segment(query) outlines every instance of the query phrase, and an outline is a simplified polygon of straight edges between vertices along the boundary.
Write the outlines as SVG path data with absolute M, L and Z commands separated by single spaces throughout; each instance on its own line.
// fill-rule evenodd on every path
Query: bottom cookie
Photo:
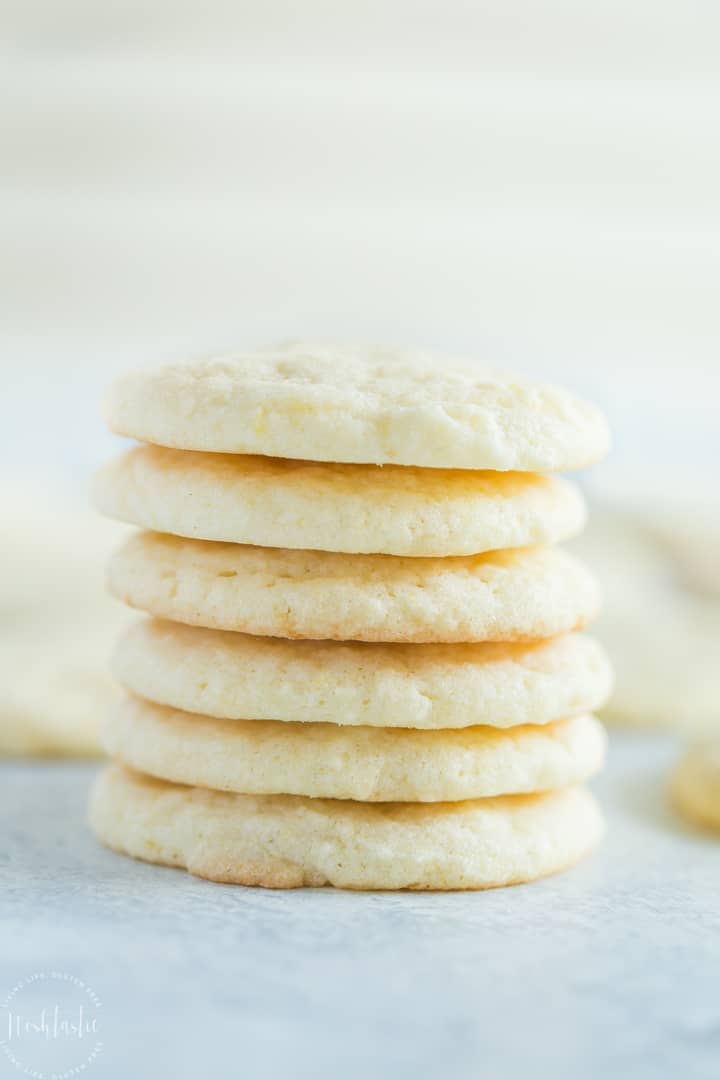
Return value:
M 185 868 L 193 874 L 220 882 L 276 888 L 329 885 L 350 889 L 462 890 L 488 888 L 525 882 L 563 870 L 580 859 L 599 841 L 603 831 L 602 817 L 593 797 L 581 787 L 539 795 L 508 796 L 451 803 L 422 804 L 392 803 L 371 804 L 294 796 L 248 796 L 184 786 L 157 780 L 115 765 L 106 768 L 95 783 L 90 802 L 90 825 L 106 846 L 146 861 Z
M 720 737 L 697 742 L 687 752 L 677 765 L 671 779 L 671 795 L 674 805 L 683 816 L 695 824 L 720 831 Z

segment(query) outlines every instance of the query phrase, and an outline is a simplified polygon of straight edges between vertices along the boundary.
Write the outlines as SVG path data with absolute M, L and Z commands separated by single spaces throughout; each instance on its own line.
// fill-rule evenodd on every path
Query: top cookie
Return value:
M 361 346 L 295 343 L 124 375 L 113 385 L 105 410 L 110 428 L 117 433 L 148 442 L 181 449 L 253 454 L 319 461 L 469 469 L 553 471 L 583 467 L 601 458 L 610 446 L 606 420 L 596 408 L 559 388 L 537 384 L 461 360 L 452 360 L 412 350 Z

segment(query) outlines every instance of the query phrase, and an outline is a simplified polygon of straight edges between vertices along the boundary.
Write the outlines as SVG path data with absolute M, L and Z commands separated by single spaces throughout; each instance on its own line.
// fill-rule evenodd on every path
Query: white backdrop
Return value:
M 325 336 L 400 342 L 461 352 L 568 383 L 599 400 L 612 415 L 616 452 L 589 480 L 603 495 L 647 499 L 709 496 L 720 445 L 717 402 L 720 385 L 720 156 L 718 144 L 720 6 L 710 0 L 612 0 L 599 5 L 570 0 L 474 2 L 442 0 L 175 3 L 151 0 L 96 4 L 88 0 L 28 0 L 2 5 L 0 217 L 3 473 L 48 479 L 57 490 L 80 494 L 92 464 L 108 452 L 95 404 L 112 373 L 122 367 L 292 336 Z

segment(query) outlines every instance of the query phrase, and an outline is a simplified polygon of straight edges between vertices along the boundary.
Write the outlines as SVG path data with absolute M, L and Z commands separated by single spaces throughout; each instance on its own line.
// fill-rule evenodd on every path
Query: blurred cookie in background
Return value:
M 0 540 L 0 755 L 84 756 L 101 754 L 97 733 L 104 714 L 118 695 L 106 669 L 112 640 L 126 618 L 120 607 L 107 596 L 104 587 L 104 563 L 125 532 L 122 527 L 97 520 L 90 512 L 53 508 L 44 492 L 37 495 L 4 494 L 5 523 Z
M 720 738 L 716 737 L 694 742 L 677 764 L 671 776 L 670 787 L 671 800 L 677 811 L 690 823 L 720 833 Z
M 588 532 L 570 546 L 592 564 L 604 592 L 605 606 L 595 629 L 610 653 L 616 673 L 615 690 L 602 716 L 612 723 L 693 733 L 720 732 L 720 569 L 715 555 L 720 537 L 720 520 L 703 511 L 692 512 L 683 504 L 674 516 L 669 510 L 640 512 L 597 505 L 592 512 Z

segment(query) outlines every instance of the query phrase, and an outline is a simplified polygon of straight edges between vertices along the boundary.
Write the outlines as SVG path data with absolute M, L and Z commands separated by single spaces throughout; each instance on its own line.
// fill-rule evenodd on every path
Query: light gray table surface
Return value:
M 561 1080 L 605 1076 L 717 1078 L 720 1073 L 720 842 L 684 827 L 666 805 L 663 786 L 678 745 L 671 738 L 613 735 L 608 771 L 595 786 L 611 824 L 605 844 L 591 859 L 565 875 L 523 887 L 471 894 L 353 894 L 329 890 L 274 892 L 210 884 L 176 870 L 147 866 L 102 850 L 84 826 L 84 803 L 94 766 L 51 763 L 3 764 L 0 926 L 0 995 L 36 971 L 64 971 L 92 987 L 102 1001 L 102 1051 L 84 1075 L 103 1077 L 203 1077 L 225 1072 L 240 1077 L 364 1078 L 370 1075 L 417 1080 L 418 1076 L 509 1078 L 529 1074 Z M 21 1074 L 0 1054 L 0 1076 Z

